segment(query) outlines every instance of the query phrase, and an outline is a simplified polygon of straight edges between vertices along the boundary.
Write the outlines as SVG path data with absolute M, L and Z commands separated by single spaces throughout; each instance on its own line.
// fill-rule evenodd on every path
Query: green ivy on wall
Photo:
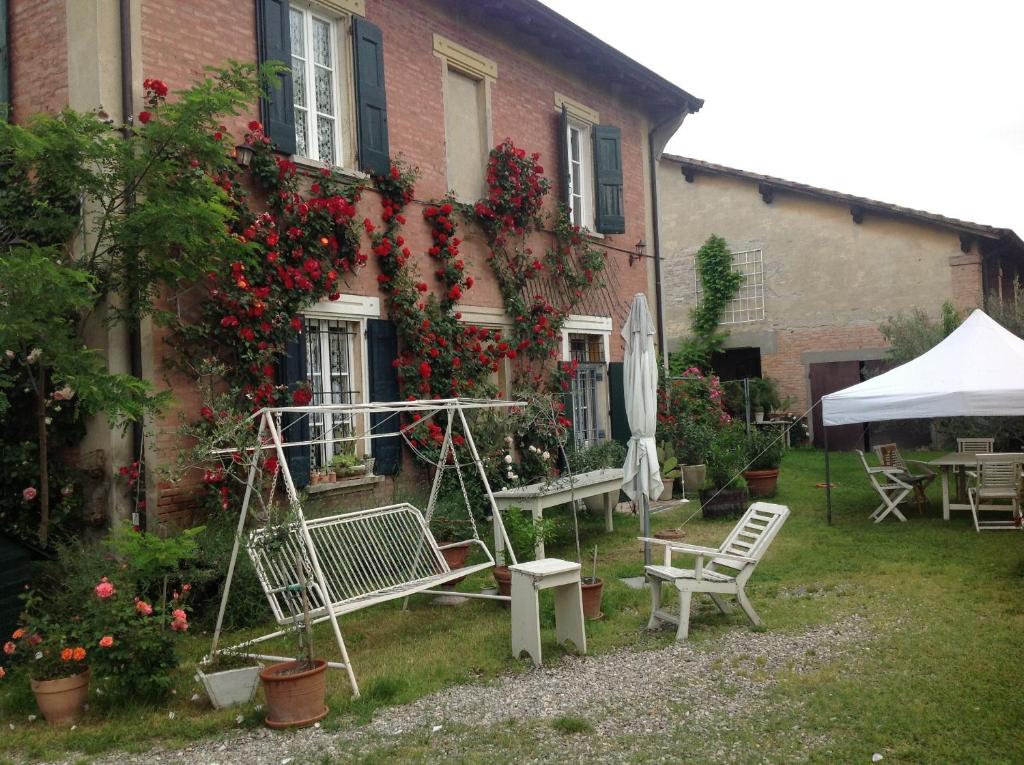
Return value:
M 732 270 L 732 256 L 724 239 L 712 234 L 696 254 L 696 269 L 703 294 L 700 301 L 691 313 L 692 336 L 685 342 L 674 366 L 709 368 L 712 355 L 721 350 L 728 333 L 718 328 L 726 306 L 736 295 L 742 282 L 742 276 Z

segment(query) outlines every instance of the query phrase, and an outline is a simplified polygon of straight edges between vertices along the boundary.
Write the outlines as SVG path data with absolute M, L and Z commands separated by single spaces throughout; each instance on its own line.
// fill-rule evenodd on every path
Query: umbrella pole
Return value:
M 822 427 L 825 456 L 825 470 L 826 492 L 827 514 L 827 522 L 830 526 L 832 522 L 832 510 L 831 479 L 828 439 L 828 432 L 827 427 L 823 423 Z
M 640 500 L 641 516 L 642 536 L 650 538 L 650 499 L 646 492 L 640 494 L 639 483 L 639 471 L 635 479 L 635 496 L 639 496 Z M 645 565 L 651 565 L 651 544 L 645 541 L 644 546 L 644 557 Z

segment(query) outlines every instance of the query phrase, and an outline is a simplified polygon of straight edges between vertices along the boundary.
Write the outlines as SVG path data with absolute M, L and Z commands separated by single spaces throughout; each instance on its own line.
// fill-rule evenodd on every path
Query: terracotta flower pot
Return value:
M 779 470 L 778 468 L 759 470 L 749 470 L 742 473 L 749 489 L 751 496 L 756 498 L 771 497 L 776 493 Z
M 603 581 L 600 577 L 592 580 L 588 577 L 583 579 L 581 586 L 582 590 L 582 602 L 584 618 L 588 620 L 593 620 L 601 618 L 602 614 L 601 609 L 601 603 L 603 588 Z
M 259 672 L 266 698 L 267 712 L 265 723 L 272 728 L 301 727 L 314 723 L 326 716 L 329 711 L 325 703 L 327 661 L 317 658 L 312 669 L 297 671 L 300 661 L 290 661 L 272 665 Z
M 497 584 L 500 595 L 511 596 L 511 573 L 508 566 L 503 565 L 492 568 L 492 573 Z M 506 601 L 505 605 L 509 605 Z
M 450 570 L 460 569 L 464 566 L 470 551 L 470 543 L 466 542 L 452 547 L 444 547 L 441 552 Z M 444 585 L 444 587 L 449 589 L 454 587 L 466 578 L 463 577 L 455 579 Z M 440 544 L 452 544 L 450 542 Z
M 90 678 L 89 668 L 75 676 L 50 680 L 31 680 L 30 684 L 40 710 L 47 721 L 53 725 L 72 724 L 81 716 L 87 697 Z

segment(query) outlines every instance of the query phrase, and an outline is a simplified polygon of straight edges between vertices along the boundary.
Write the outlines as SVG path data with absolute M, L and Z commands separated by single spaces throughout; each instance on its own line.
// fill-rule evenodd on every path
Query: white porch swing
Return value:
M 253 415 L 258 421 L 257 446 L 251 450 L 251 463 L 210 654 L 216 654 L 239 548 L 253 495 L 266 511 L 268 503 L 256 488 L 261 451 L 275 451 L 278 463 L 269 493 L 272 500 L 279 473 L 283 477 L 286 494 L 297 520 L 289 525 L 283 544 L 260 545 L 268 529 L 256 529 L 249 534 L 246 548 L 280 629 L 224 650 L 249 657 L 284 662 L 290 658 L 243 650 L 282 635 L 303 618 L 294 593 L 300 582 L 306 581 L 312 622 L 330 621 L 342 660 L 328 665 L 346 670 L 354 697 L 360 693 L 338 620 L 340 615 L 418 593 L 432 593 L 439 586 L 495 566 L 496 558 L 480 538 L 466 490 L 461 461 L 453 437 L 453 425 L 459 420 L 471 460 L 484 486 L 492 514 L 495 548 L 506 550 L 513 564 L 517 564 L 465 414 L 468 410 L 521 408 L 522 402 L 457 398 L 379 403 L 266 408 Z M 286 414 L 296 418 L 285 430 L 303 417 L 326 415 L 332 424 L 336 414 L 355 420 L 354 415 L 389 414 L 421 414 L 417 422 L 400 426 L 398 433 L 422 460 L 427 457 L 411 442 L 407 432 L 444 413 L 448 417 L 425 514 L 407 502 L 307 521 L 283 449 L 395 436 L 394 432 L 374 433 L 372 427 L 357 435 L 334 437 L 333 425 L 315 439 L 284 443 L 280 418 Z M 429 527 L 445 470 L 455 469 L 473 534 L 470 541 L 484 553 L 485 561 L 454 570 L 450 569 Z M 459 593 L 464 596 L 508 601 L 510 597 L 480 593 Z M 301 561 L 305 571 L 298 572 L 296 561 Z

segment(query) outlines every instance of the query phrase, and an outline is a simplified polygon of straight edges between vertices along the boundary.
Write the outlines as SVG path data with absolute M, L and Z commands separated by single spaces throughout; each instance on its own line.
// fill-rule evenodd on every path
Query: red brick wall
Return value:
M 65 12 L 65 0 L 9 0 L 10 24 L 11 96 L 12 118 L 21 123 L 34 113 L 59 111 L 68 104 L 68 79 L 67 32 Z
M 866 323 L 851 326 L 811 328 L 783 330 L 777 332 L 777 352 L 773 354 L 761 354 L 762 374 L 777 380 L 782 397 L 792 396 L 795 400 L 789 411 L 801 415 L 810 406 L 807 383 L 808 367 L 800 357 L 806 352 L 850 351 L 857 349 L 869 349 L 876 350 L 887 345 L 876 324 Z
M 980 308 L 984 306 L 983 282 L 982 273 L 983 267 L 981 255 L 976 252 L 973 252 L 950 259 L 950 276 L 952 285 L 953 301 L 954 306 L 963 314 L 969 313 L 975 308 Z
M 627 231 L 604 242 L 628 251 L 636 241 L 645 238 L 643 118 L 637 111 L 609 97 L 600 83 L 581 84 L 557 70 L 557 51 L 545 62 L 507 45 L 499 38 L 460 24 L 431 3 L 367 0 L 367 17 L 383 29 L 391 156 L 400 156 L 421 170 L 415 196 L 421 201 L 441 197 L 446 193 L 446 163 L 441 61 L 433 54 L 433 33 L 439 33 L 496 61 L 499 75 L 491 88 L 492 146 L 508 136 L 528 151 L 540 152 L 546 173 L 552 180 L 551 209 L 557 197 L 558 141 L 554 94 L 556 90 L 598 111 L 602 123 L 621 127 Z M 228 58 L 251 62 L 256 56 L 254 4 L 227 0 L 196 0 L 186 4 L 176 0 L 145 0 L 142 13 L 143 76 L 164 79 L 173 90 L 183 88 L 201 75 L 205 66 L 223 64 Z M 610 251 L 614 310 L 602 309 L 601 314 L 613 313 L 612 360 L 622 359 L 622 345 L 618 331 L 633 293 L 647 291 L 647 269 L 643 266 L 627 267 L 626 254 Z M 465 305 L 498 307 L 502 301 L 486 263 L 482 233 L 469 226 L 461 226 L 462 253 L 476 284 L 463 301 Z M 187 379 L 169 378 L 176 397 L 176 406 L 157 426 L 156 442 L 159 462 L 172 462 L 181 445 L 178 440 L 179 411 L 193 419 L 201 403 Z M 154 501 L 162 518 L 187 522 L 192 500 L 186 486 L 161 483 Z M 409 208 L 404 234 L 426 277 L 435 268 L 425 254 L 431 243 L 419 204 Z M 343 291 L 363 295 L 377 295 L 376 268 L 372 262 Z M 379 220 L 378 195 L 368 192 L 360 205 L 360 214 Z M 165 349 L 159 330 L 152 345 L 155 367 L 161 375 Z M 256 110 L 228 124 L 238 136 L 247 120 L 257 116 Z M 539 234 L 532 244 L 540 253 L 551 239 Z

